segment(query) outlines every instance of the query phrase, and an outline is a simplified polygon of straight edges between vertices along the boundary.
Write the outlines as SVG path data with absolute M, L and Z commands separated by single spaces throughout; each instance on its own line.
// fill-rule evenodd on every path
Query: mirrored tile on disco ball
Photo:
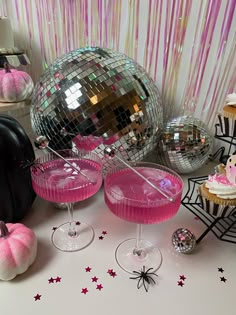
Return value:
M 103 157 L 103 146 L 112 144 L 118 147 L 123 144 L 124 149 L 122 153 L 124 158 L 128 160 L 142 160 L 156 147 L 163 122 L 163 111 L 159 92 L 155 84 L 142 67 L 133 60 L 125 55 L 111 50 L 97 47 L 85 47 L 70 52 L 57 59 L 43 74 L 35 86 L 32 99 L 31 122 L 36 135 L 45 135 L 49 140 L 49 145 L 54 149 L 70 148 L 73 141 L 82 147 L 86 140 L 86 148 L 90 147 Z M 67 135 L 61 133 L 62 128 L 68 131 Z

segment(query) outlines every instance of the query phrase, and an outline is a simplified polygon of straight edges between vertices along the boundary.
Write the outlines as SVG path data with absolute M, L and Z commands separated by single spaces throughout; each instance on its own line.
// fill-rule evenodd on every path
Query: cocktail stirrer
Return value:
M 49 146 L 49 142 L 47 138 L 44 136 L 41 136 L 37 137 L 34 143 L 37 148 L 41 150 L 47 149 L 53 153 L 61 159 L 63 160 L 68 164 L 74 169 L 77 171 L 89 181 L 94 184 L 95 182 L 96 184 L 96 180 L 93 179 L 89 177 L 76 166 L 71 163 L 56 151 Z
M 173 202 L 175 202 L 175 199 L 172 197 L 171 197 L 164 192 L 159 188 L 151 182 L 144 176 L 128 163 L 121 158 L 116 154 L 117 148 L 116 148 L 113 146 L 109 147 L 106 147 L 104 150 L 104 154 L 106 158 L 112 158 L 116 157 L 119 161 L 129 168 L 136 174 L 140 177 L 146 182 L 153 188 L 156 190 L 170 201 Z
M 73 133 L 67 131 L 66 128 L 63 127 L 60 131 L 60 133 L 62 136 L 66 136 L 69 135 L 74 137 L 77 135 Z

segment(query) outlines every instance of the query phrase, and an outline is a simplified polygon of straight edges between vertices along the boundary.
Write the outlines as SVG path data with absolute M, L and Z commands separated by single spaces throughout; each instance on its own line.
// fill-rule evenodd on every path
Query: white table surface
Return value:
M 157 285 L 150 288 L 147 294 L 143 288 L 137 290 L 137 281 L 129 279 L 130 275 L 124 272 L 116 263 L 114 254 L 116 246 L 123 240 L 134 237 L 136 232 L 136 225 L 122 220 L 112 214 L 104 203 L 102 188 L 101 191 L 88 200 L 78 203 L 74 212 L 75 219 L 80 221 L 89 223 L 95 230 L 95 238 L 92 244 L 84 250 L 71 253 L 62 252 L 56 249 L 51 243 L 52 228 L 68 220 L 67 211 L 61 209 L 57 209 L 51 204 L 37 197 L 32 208 L 22 222 L 35 231 L 38 241 L 38 250 L 37 257 L 33 265 L 23 274 L 8 282 L 0 281 L 0 314 L 5 315 L 21 314 L 28 315 L 37 315 L 96 314 L 107 315 L 134 314 L 141 315 L 145 314 L 168 315 L 176 314 L 185 315 L 236 315 L 236 307 L 235 297 L 236 291 L 236 244 L 229 243 L 218 240 L 211 232 L 198 244 L 195 251 L 191 254 L 186 255 L 177 253 L 171 243 L 171 238 L 174 231 L 181 227 L 187 228 L 193 232 L 197 239 L 207 227 L 200 220 L 196 220 L 195 216 L 182 205 L 176 217 L 164 223 L 144 226 L 143 231 L 143 237 L 158 245 L 163 255 L 163 262 L 158 272 Z M 210 163 L 196 172 L 183 177 L 185 181 L 185 192 L 187 187 L 186 178 L 213 172 L 214 164 Z M 181 274 L 185 276 L 184 286 L 177 286 Z M 116 272 L 116 277 L 111 277 L 107 272 L 109 268 Z M 59 282 L 48 283 L 50 278 L 61 278 Z M 96 284 L 103 284 L 103 290 L 96 289 Z M 103 240 L 98 239 L 102 232 L 106 230 Z M 81 293 L 83 287 L 89 289 L 87 294 Z M 90 279 L 95 276 L 99 279 L 96 283 Z M 33 299 L 37 294 L 41 295 L 40 300 Z M 92 268 L 90 272 L 85 271 L 86 266 Z M 223 268 L 224 272 L 219 272 L 217 268 Z M 226 282 L 221 281 L 221 277 L 225 277 Z

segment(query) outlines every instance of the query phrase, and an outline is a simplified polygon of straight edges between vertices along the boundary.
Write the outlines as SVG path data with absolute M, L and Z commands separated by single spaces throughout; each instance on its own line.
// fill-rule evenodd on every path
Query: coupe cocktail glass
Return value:
M 183 187 L 183 182 L 180 176 L 172 170 L 164 166 L 158 164 L 146 162 L 135 162 L 129 164 L 134 170 L 120 163 L 110 169 L 106 174 L 104 180 L 104 194 L 105 202 L 110 210 L 118 217 L 127 221 L 137 223 L 137 234 L 136 239 L 128 239 L 119 244 L 115 252 L 117 264 L 124 270 L 130 273 L 136 270 L 140 270 L 144 267 L 151 268 L 155 271 L 161 266 L 162 260 L 162 255 L 159 249 L 150 242 L 141 238 L 141 229 L 143 224 L 149 224 L 160 223 L 173 217 L 177 212 L 180 206 Z
M 66 160 L 62 159 L 52 152 L 44 154 L 36 160 L 35 164 L 31 168 L 32 183 L 35 193 L 42 198 L 48 201 L 56 203 L 66 203 L 69 215 L 69 222 L 64 223 L 54 230 L 52 237 L 52 242 L 55 247 L 63 251 L 77 251 L 87 247 L 94 240 L 94 231 L 92 227 L 85 223 L 73 220 L 73 203 L 86 199 L 97 193 L 101 186 L 103 178 L 102 171 L 102 160 L 96 154 L 89 152 L 80 152 L 76 153 L 71 150 L 64 150 L 60 151 L 56 151 Z

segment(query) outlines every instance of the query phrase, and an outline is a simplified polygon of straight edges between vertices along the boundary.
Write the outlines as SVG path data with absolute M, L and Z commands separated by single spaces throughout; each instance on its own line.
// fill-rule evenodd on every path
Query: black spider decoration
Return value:
M 149 269 L 145 270 L 145 266 L 139 271 L 134 271 L 132 272 L 138 276 L 134 277 L 130 277 L 130 279 L 139 279 L 137 284 L 137 288 L 140 289 L 143 284 L 144 287 L 146 292 L 148 292 L 148 288 L 147 283 L 148 285 L 155 284 L 156 284 L 155 280 L 150 276 L 159 276 L 153 272 L 149 272 L 154 268 L 147 268 Z
M 38 170 L 43 173 L 44 171 L 44 169 L 42 165 L 34 160 L 31 161 L 27 159 L 28 160 L 22 161 L 21 160 L 20 167 L 24 169 L 32 167 L 35 173 Z

